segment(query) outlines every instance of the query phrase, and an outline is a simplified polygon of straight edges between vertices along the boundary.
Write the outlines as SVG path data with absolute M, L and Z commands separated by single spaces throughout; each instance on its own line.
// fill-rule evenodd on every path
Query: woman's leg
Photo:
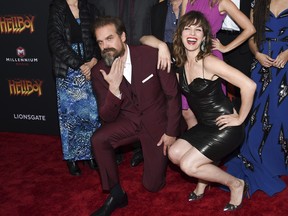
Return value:
M 174 143 L 174 144 L 169 147 L 168 152 L 168 156 L 171 161 L 175 164 L 179 166 L 183 156 L 190 150 L 192 149 L 192 145 L 190 144 L 186 141 L 182 139 L 177 139 Z
M 242 198 L 244 186 L 244 180 L 238 179 L 224 171 L 218 167 L 211 163 L 214 161 L 212 161 L 201 153 L 195 148 L 191 147 L 180 159 L 180 167 L 183 172 L 190 176 L 206 181 L 219 183 L 225 185 L 229 188 L 231 192 L 230 201 L 229 203 L 235 205 L 240 205 L 242 201 Z M 178 145 L 181 146 L 191 145 L 185 140 L 180 140 Z

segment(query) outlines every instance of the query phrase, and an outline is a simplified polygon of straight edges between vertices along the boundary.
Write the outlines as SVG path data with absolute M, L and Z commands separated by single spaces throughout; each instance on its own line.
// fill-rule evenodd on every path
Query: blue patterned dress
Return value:
M 288 62 L 282 70 L 275 67 L 267 68 L 262 67 L 258 61 L 254 60 L 252 66 L 251 77 L 257 84 L 257 88 L 253 106 L 251 112 L 250 119 L 246 127 L 246 138 L 238 156 L 229 161 L 226 165 L 229 173 L 246 180 L 249 185 L 251 195 L 257 190 L 261 190 L 271 196 L 278 192 L 282 191 L 286 187 L 285 183 L 281 180 L 280 176 L 284 175 L 288 175 L 288 99 L 287 95 L 288 89 Z M 260 48 L 260 52 L 270 55 L 275 60 L 279 53 L 288 49 L 288 8 L 275 17 L 270 11 L 269 19 L 266 23 L 266 28 L 265 33 L 266 39 L 262 44 Z
M 85 79 L 80 70 L 76 70 L 69 68 L 65 79 L 61 78 L 56 78 L 57 101 L 60 130 L 64 160 L 71 160 L 75 161 L 80 160 L 88 160 L 93 158 L 90 139 L 93 133 L 100 125 L 97 106 L 95 97 L 92 91 L 91 81 Z M 73 50 L 79 55 L 83 56 L 83 43 L 76 43 L 72 45 Z M 77 22 L 81 22 L 78 18 Z

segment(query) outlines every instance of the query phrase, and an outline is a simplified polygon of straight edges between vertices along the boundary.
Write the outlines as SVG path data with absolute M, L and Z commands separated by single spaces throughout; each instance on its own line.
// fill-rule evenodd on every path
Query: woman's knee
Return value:
M 198 170 L 198 167 L 195 162 L 192 161 L 194 160 L 187 159 L 183 159 L 180 161 L 180 165 L 179 165 L 182 171 L 191 176 L 192 174 L 192 176 L 196 174 Z
M 179 162 L 180 158 L 181 158 L 179 149 L 176 147 L 174 147 L 173 145 L 169 148 L 168 152 L 168 156 L 170 160 L 174 163 L 175 163 Z

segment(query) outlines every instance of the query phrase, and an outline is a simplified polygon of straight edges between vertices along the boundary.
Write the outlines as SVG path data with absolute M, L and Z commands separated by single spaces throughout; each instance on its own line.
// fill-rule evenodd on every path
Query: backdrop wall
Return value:
M 56 100 L 56 95 L 54 78 L 52 72 L 51 59 L 47 43 L 47 24 L 50 0 L 11 0 L 7 1 L 3 1 L 0 10 L 0 99 L 1 103 L 0 126 L 0 131 L 22 132 L 48 134 L 59 134 Z

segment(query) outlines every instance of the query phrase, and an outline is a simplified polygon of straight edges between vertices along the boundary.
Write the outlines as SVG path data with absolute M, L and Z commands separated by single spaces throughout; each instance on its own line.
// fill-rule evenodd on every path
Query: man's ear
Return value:
M 124 31 L 121 35 L 121 39 L 123 43 L 124 42 L 125 43 L 127 38 L 126 37 L 126 33 Z

